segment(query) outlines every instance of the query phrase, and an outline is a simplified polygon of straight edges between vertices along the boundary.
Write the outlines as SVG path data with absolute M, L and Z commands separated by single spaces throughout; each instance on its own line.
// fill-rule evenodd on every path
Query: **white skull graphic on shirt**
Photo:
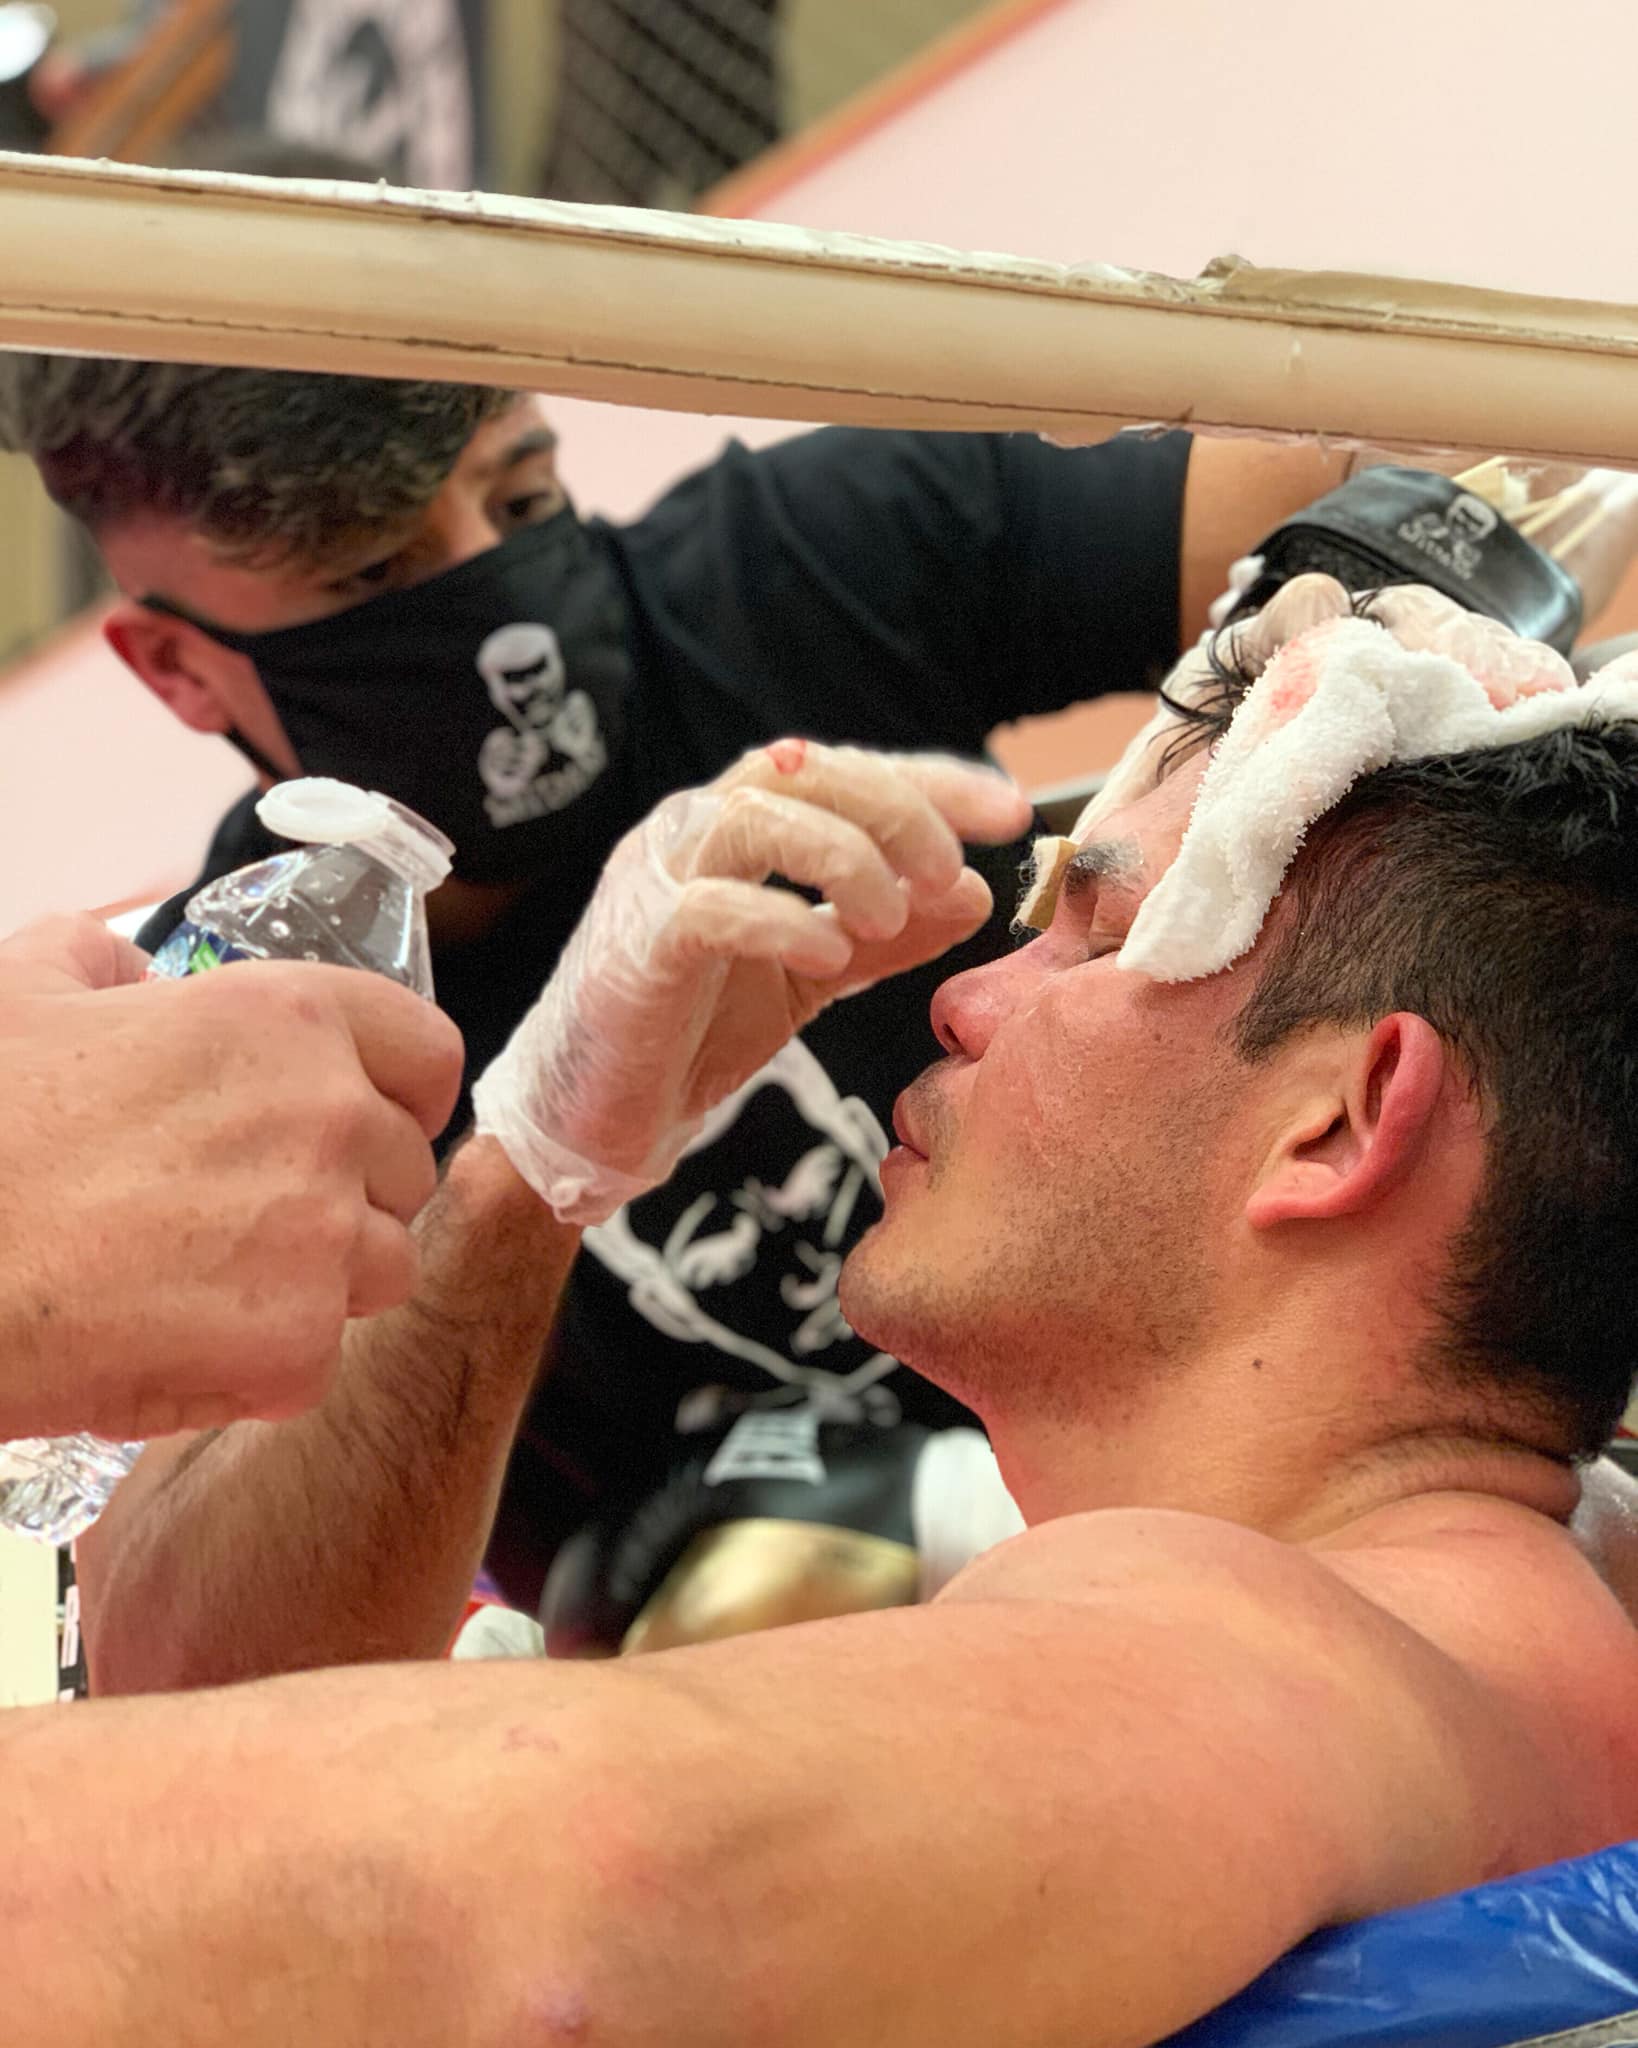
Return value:
M 815 1141 L 784 1161 L 778 1182 L 747 1175 L 729 1190 L 702 1193 L 677 1215 L 661 1244 L 644 1240 L 627 1207 L 585 1233 L 584 1247 L 626 1284 L 628 1304 L 655 1328 L 679 1342 L 698 1344 L 759 1367 L 769 1381 L 768 1398 L 787 1402 L 796 1390 L 828 1417 L 898 1420 L 898 1401 L 883 1382 L 899 1361 L 878 1351 L 840 1371 L 824 1363 L 826 1352 L 854 1337 L 835 1296 L 850 1225 L 861 1200 L 880 1212 L 879 1168 L 889 1143 L 876 1114 L 859 1097 L 843 1097 L 812 1051 L 798 1038 L 713 1113 L 689 1153 L 699 1154 L 725 1135 L 753 1095 L 770 1087 L 786 1095 Z M 784 1349 L 732 1326 L 709 1300 L 769 1257 L 781 1261 L 778 1296 L 790 1319 Z M 684 1401 L 679 1427 L 706 1427 L 720 1418 L 710 1387 Z
M 521 620 L 491 632 L 477 651 L 476 665 L 492 703 L 508 722 L 487 734 L 479 752 L 478 769 L 487 791 L 486 811 L 497 828 L 563 808 L 586 790 L 608 762 L 594 704 L 585 691 L 568 688 L 568 673 L 557 634 L 544 623 Z

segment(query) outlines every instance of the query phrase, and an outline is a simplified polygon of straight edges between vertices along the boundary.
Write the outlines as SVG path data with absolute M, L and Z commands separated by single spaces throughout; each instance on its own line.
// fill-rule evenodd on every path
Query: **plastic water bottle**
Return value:
M 381 973 L 430 999 L 434 996 L 424 898 L 447 875 L 453 846 L 435 827 L 383 795 L 325 778 L 308 778 L 277 785 L 258 802 L 258 816 L 272 832 L 300 846 L 211 882 L 189 900 L 183 921 L 154 956 L 149 975 L 175 979 L 246 959 L 294 959 L 354 966 Z M 58 1439 L 24 1439 L 0 1444 L 0 1526 L 44 1542 L 66 1544 L 94 1522 L 143 1447 L 82 1433 Z

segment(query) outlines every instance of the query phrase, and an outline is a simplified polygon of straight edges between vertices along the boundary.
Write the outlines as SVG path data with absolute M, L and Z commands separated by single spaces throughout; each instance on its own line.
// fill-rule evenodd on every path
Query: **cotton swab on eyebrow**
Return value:
M 1014 920 L 1016 927 L 1045 931 L 1052 922 L 1065 873 L 1070 862 L 1080 849 L 1077 840 L 1059 835 L 1044 835 L 1035 839 L 1032 848 L 1032 878 Z

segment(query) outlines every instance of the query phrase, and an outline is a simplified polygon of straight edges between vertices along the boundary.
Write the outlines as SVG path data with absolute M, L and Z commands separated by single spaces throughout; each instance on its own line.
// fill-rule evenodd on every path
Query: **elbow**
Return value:
M 555 1816 L 548 1839 L 532 1826 L 516 1835 L 518 1860 L 509 1874 L 492 1855 L 486 1858 L 497 1918 L 508 1921 L 503 1967 L 486 1975 L 489 1986 L 506 1986 L 489 2040 L 549 2048 L 595 2040 L 603 2048 L 715 2048 L 722 2042 L 752 2042 L 775 2048 L 831 2037 L 802 2026 L 802 1986 L 778 1951 L 759 1941 L 730 1968 L 722 1967 L 724 1928 L 757 1926 L 767 1899 L 758 1880 L 768 1853 L 723 1829 L 700 1794 L 700 1774 L 652 1769 L 653 1729 L 644 1730 L 645 1751 L 572 1713 L 517 1738 L 557 1745 L 540 1776 L 542 1800 Z M 599 1688 L 599 1719 L 612 1702 Z

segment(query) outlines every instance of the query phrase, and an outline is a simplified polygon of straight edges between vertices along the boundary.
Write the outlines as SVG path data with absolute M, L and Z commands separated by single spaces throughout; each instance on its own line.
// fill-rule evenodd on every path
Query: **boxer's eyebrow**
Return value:
M 1061 887 L 1063 895 L 1072 900 L 1091 891 L 1124 895 L 1136 900 L 1142 897 L 1143 860 L 1141 846 L 1134 840 L 1092 841 L 1074 856 L 1065 870 Z

